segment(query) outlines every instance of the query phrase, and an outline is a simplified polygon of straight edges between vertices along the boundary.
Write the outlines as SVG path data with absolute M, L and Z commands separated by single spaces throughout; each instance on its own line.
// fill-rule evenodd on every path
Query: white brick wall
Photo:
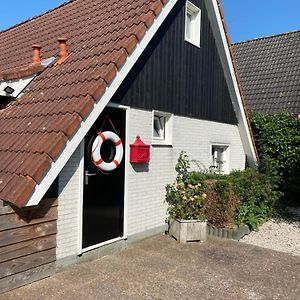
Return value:
M 59 189 L 58 210 L 57 233 L 57 259 L 73 255 L 77 253 L 78 235 L 79 198 L 80 192 L 80 172 L 79 168 L 81 151 L 79 146 L 69 160 L 59 175 Z
M 165 188 L 166 184 L 172 182 L 176 175 L 174 168 L 181 149 L 186 151 L 191 159 L 195 159 L 208 168 L 210 164 L 210 147 L 211 143 L 229 144 L 230 148 L 230 169 L 243 169 L 245 164 L 245 157 L 237 126 L 176 116 L 173 117 L 173 147 L 165 146 L 151 146 L 151 160 L 149 166 L 140 166 L 134 167 L 128 163 L 127 168 L 127 235 L 131 236 L 164 225 L 166 214 L 166 206 L 164 202 Z M 57 258 L 59 259 L 77 254 L 77 248 L 79 237 L 78 231 L 79 216 L 80 174 L 84 174 L 79 169 L 81 153 L 79 147 L 72 156 L 62 171 L 59 177 L 59 186 L 60 192 L 58 209 Z M 151 144 L 152 126 L 152 112 L 134 109 L 129 109 L 127 115 L 128 121 L 127 136 L 128 144 L 133 142 L 138 133 L 144 142 Z M 127 147 L 127 161 L 130 152 Z
M 128 236 L 154 228 L 163 225 L 166 215 L 166 206 L 164 202 L 165 188 L 166 184 L 172 182 L 176 175 L 174 168 L 178 157 L 182 150 L 186 151 L 190 159 L 196 159 L 203 167 L 208 168 L 211 162 L 210 149 L 212 143 L 228 144 L 230 148 L 230 162 L 229 166 L 230 170 L 237 169 L 243 169 L 245 164 L 245 157 L 237 126 L 214 122 L 174 116 L 173 121 L 173 147 L 161 146 L 155 146 L 151 147 L 151 159 L 148 170 L 142 168 L 134 169 L 129 163 L 128 170 L 128 184 L 127 188 L 128 198 Z M 152 113 L 148 111 L 130 109 L 128 115 L 129 120 L 128 137 L 129 144 L 133 142 L 138 133 L 146 144 L 151 144 L 152 126 Z

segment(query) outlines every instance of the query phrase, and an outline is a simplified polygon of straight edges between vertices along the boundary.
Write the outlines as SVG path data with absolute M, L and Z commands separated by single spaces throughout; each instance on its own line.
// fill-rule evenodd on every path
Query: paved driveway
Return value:
M 232 241 L 215 240 L 202 244 L 195 243 L 187 244 L 180 244 L 168 236 L 159 236 L 142 241 L 123 251 L 92 262 L 82 264 L 55 275 L 51 278 L 43 280 L 5 294 L 0 295 L 0 299 L 10 300 L 27 299 L 73 299 L 166 299 L 259 299 L 300 299 L 300 256 L 294 256 Z

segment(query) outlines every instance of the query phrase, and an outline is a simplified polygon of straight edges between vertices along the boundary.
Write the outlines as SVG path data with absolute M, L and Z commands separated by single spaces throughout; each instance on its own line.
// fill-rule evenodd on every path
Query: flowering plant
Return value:
M 207 195 L 203 191 L 203 187 L 200 183 L 196 184 L 191 184 L 185 183 L 181 181 L 176 180 L 175 183 L 167 185 L 166 190 L 166 202 L 169 204 L 168 211 L 170 218 L 184 220 L 205 220 L 205 216 L 203 213 L 203 201 Z
M 187 159 L 187 155 L 183 152 L 181 152 L 176 165 L 177 177 L 174 183 L 166 185 L 166 201 L 169 205 L 168 209 L 169 217 L 174 219 L 189 220 L 206 220 L 205 216 L 203 213 L 203 201 L 206 197 L 202 183 L 192 183 L 187 180 L 188 172 L 190 167 Z

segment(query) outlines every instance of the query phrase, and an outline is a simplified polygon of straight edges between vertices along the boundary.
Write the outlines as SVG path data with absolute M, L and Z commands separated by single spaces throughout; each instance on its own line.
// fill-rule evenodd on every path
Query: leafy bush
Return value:
M 240 200 L 235 193 L 232 183 L 225 179 L 214 179 L 212 180 L 205 180 L 204 183 L 205 190 L 204 190 L 206 197 L 203 206 L 203 210 L 209 224 L 221 228 L 226 227 L 230 228 L 234 227 L 236 215 L 236 208 Z
M 205 220 L 205 217 L 203 213 L 203 201 L 205 196 L 202 191 L 203 187 L 200 183 L 195 185 L 187 184 L 183 182 L 177 181 L 176 183 L 167 185 L 166 190 L 167 192 L 166 201 L 169 205 L 168 212 L 170 217 L 174 219 L 191 220 Z
M 273 185 L 279 186 L 277 188 L 285 194 L 284 199 L 287 205 L 292 203 L 299 204 L 300 180 L 300 119 L 293 117 L 287 113 L 282 113 L 274 115 L 265 115 L 254 113 L 250 114 L 251 123 L 256 143 L 260 158 L 259 170 L 271 178 Z
M 183 151 L 179 157 L 175 169 L 178 175 L 174 184 L 168 184 L 166 187 L 166 201 L 169 205 L 168 210 L 169 216 L 174 219 L 195 220 L 204 220 L 205 218 L 202 211 L 203 207 L 203 200 L 205 195 L 203 193 L 203 185 L 200 183 L 190 183 L 187 181 L 188 171 L 190 167 L 190 163 L 187 158 L 187 156 Z
M 247 169 L 244 171 L 239 171 L 233 172 L 228 176 L 228 180 L 233 184 L 236 194 L 241 200 L 236 209 L 236 218 L 235 220 L 237 225 L 246 224 L 252 229 L 257 230 L 259 225 L 269 218 L 273 213 L 281 194 L 281 193 L 275 190 L 272 182 L 267 175 L 263 174 L 256 170 L 252 169 Z
M 265 175 L 256 170 L 250 169 L 243 171 L 237 171 L 233 172 L 229 175 L 220 175 L 212 173 L 194 172 L 189 172 L 190 164 L 185 153 L 181 153 L 176 166 L 177 176 L 176 181 L 172 184 L 167 185 L 166 190 L 166 201 L 169 205 L 168 212 L 171 218 L 183 219 L 192 220 L 190 219 L 202 220 L 206 218 L 210 224 L 216 227 L 231 227 L 246 224 L 252 229 L 257 230 L 259 225 L 271 215 L 281 194 L 273 189 L 273 182 Z

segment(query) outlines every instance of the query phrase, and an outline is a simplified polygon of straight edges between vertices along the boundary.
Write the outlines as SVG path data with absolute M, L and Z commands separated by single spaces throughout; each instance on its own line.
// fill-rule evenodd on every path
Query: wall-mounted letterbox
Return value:
M 141 140 L 139 135 L 137 135 L 136 139 L 133 144 L 130 144 L 130 163 L 148 163 L 150 160 L 150 145 L 145 144 L 142 140 Z

